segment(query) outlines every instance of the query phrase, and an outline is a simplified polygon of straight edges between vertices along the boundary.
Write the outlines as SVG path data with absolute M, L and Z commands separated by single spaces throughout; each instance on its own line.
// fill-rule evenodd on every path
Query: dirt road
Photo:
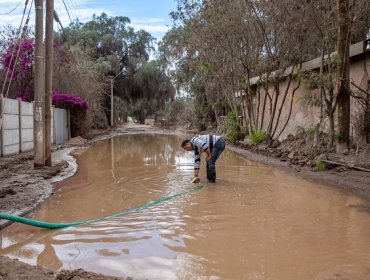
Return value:
M 46 167 L 39 169 L 33 169 L 33 153 L 28 153 L 7 157 L 0 158 L 0 212 L 6 212 L 20 215 L 24 215 L 34 209 L 43 199 L 53 194 L 52 181 L 57 179 L 61 179 L 72 174 L 77 169 L 73 158 L 67 155 L 73 148 L 63 147 L 53 153 L 54 162 L 53 167 Z M 370 173 L 353 170 L 350 169 L 339 172 L 334 169 L 322 172 L 314 172 L 312 168 L 293 166 L 278 159 L 254 153 L 239 147 L 232 146 L 228 146 L 228 148 L 241 155 L 251 160 L 260 162 L 282 168 L 291 172 L 295 173 L 299 176 L 309 180 L 313 180 L 330 185 L 366 198 L 369 200 L 369 207 L 363 210 L 370 213 Z M 56 273 L 48 271 L 38 267 L 33 267 L 15 260 L 12 260 L 6 257 L 0 257 L 0 279 L 119 279 L 117 278 L 100 275 L 79 270 L 75 271 L 68 271 Z M 78 150 L 73 152 L 76 156 L 93 142 L 120 134 L 135 133 L 159 133 L 180 134 L 183 132 L 173 131 L 169 131 L 143 126 L 120 129 L 113 133 L 107 132 L 103 135 L 96 137 L 89 142 L 79 139 L 70 142 Z M 5 227 L 9 223 L 5 221 L 0 221 L 0 229 Z

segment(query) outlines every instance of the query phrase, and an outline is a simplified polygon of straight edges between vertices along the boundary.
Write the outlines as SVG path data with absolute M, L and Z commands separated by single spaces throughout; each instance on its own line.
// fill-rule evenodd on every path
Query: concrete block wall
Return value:
M 20 102 L 20 126 L 21 144 L 20 151 L 22 152 L 32 150 L 34 145 L 33 138 L 33 103 L 29 103 L 21 101 Z
M 34 131 L 34 104 L 32 103 L 6 98 L 0 96 L 0 116 L 1 120 L 0 131 L 0 156 L 4 156 L 16 154 L 18 153 L 32 150 L 34 146 Z M 54 143 L 59 134 L 66 135 L 58 144 L 62 144 L 68 140 L 68 133 L 54 125 L 56 121 L 54 117 L 58 118 L 58 114 L 56 115 L 54 111 L 57 110 L 64 111 L 64 115 L 67 115 L 66 110 L 61 109 L 57 109 L 53 107 L 52 111 L 51 134 L 52 143 Z M 59 129 L 61 131 L 54 131 Z
M 18 153 L 20 149 L 20 127 L 19 114 L 20 110 L 19 101 L 17 100 L 3 98 L 4 105 L 2 105 L 3 109 L 2 116 L 3 121 L 2 130 L 2 155 L 9 155 Z

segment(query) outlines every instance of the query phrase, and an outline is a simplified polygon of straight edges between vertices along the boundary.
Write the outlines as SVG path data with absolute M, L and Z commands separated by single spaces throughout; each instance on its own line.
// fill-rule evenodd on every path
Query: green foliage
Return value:
M 125 119 L 127 115 L 134 115 L 140 122 L 144 122 L 145 118 L 164 108 L 166 103 L 174 98 L 175 93 L 175 89 L 170 78 L 167 74 L 162 60 L 155 60 L 149 61 L 150 54 L 154 51 L 154 44 L 155 38 L 150 35 L 147 31 L 141 30 L 136 31 L 130 25 L 130 19 L 126 17 L 120 16 L 111 17 L 104 13 L 100 15 L 93 15 L 92 19 L 86 23 L 82 23 L 77 20 L 64 29 L 63 33 L 57 33 L 55 38 L 58 45 L 74 49 L 79 49 L 90 57 L 94 62 L 89 68 L 79 69 L 83 72 L 93 72 L 101 78 L 110 81 L 106 77 L 115 77 L 114 82 L 114 96 L 120 98 L 124 107 L 123 109 L 118 108 L 114 111 L 120 112 L 121 119 Z M 110 95 L 110 87 L 108 86 L 104 90 Z M 104 103 L 98 105 L 100 108 L 107 107 Z M 109 108 L 106 112 L 107 116 L 109 115 Z M 127 108 L 130 108 L 128 113 Z
M 304 133 L 305 133 L 305 128 L 301 126 L 299 126 L 295 127 L 296 136 L 297 135 Z
M 201 69 L 200 69 L 202 73 L 204 73 L 206 75 L 211 74 L 214 70 L 214 66 L 210 63 L 202 63 L 200 66 Z
M 253 144 L 260 144 L 264 142 L 266 138 L 266 134 L 265 132 L 261 130 L 256 130 L 258 131 L 252 132 L 249 136 L 249 137 Z
M 238 102 L 236 105 L 236 110 L 238 113 L 240 115 L 242 111 L 242 106 L 241 102 Z
M 298 101 L 302 104 L 308 106 L 319 107 L 322 103 L 322 101 L 317 93 L 311 92 L 306 92 L 308 91 L 304 92 L 303 93 L 303 94 L 298 97 Z
M 232 111 L 228 113 L 226 117 L 226 121 L 227 125 L 231 125 L 235 123 L 236 123 L 236 116 L 235 112 Z
M 328 157 L 324 154 L 321 154 L 317 159 L 315 163 L 315 167 L 316 171 L 320 172 L 325 170 L 326 166 L 324 160 L 328 159 L 326 158 Z
M 111 69 L 112 68 L 111 63 L 103 58 L 99 58 L 93 66 L 93 69 L 98 73 L 104 74 L 108 74 L 108 73 Z
M 193 128 L 197 122 L 195 118 L 194 109 L 194 101 L 189 98 L 179 98 L 167 103 L 166 109 L 165 111 L 168 122 L 176 126 L 182 127 L 188 129 Z
M 127 121 L 127 117 L 130 116 L 132 117 L 133 113 L 132 114 L 133 110 L 124 100 L 123 101 L 120 97 L 114 96 L 114 117 L 115 123 L 125 122 Z
M 312 137 L 315 135 L 316 129 L 313 127 L 309 127 L 311 128 L 307 128 L 306 131 L 309 136 Z
M 316 161 L 315 166 L 316 171 L 321 172 L 325 170 L 325 163 L 321 160 L 320 159 Z
M 134 104 L 133 104 L 141 122 L 143 122 L 146 117 L 153 114 L 157 111 L 165 109 L 167 103 L 173 100 L 175 95 L 175 89 L 170 79 L 166 74 L 159 60 L 152 60 L 144 63 L 139 67 L 133 77 L 133 85 L 137 95 L 130 97 Z
M 339 54 L 334 54 L 330 56 L 330 60 L 331 66 L 333 68 L 339 67 L 338 66 L 340 62 L 340 59 L 338 55 Z
M 240 126 L 236 124 L 234 124 L 228 129 L 227 134 L 228 140 L 229 140 L 231 144 L 235 144 L 236 142 L 242 138 L 242 134 Z
M 303 105 L 318 107 L 322 105 L 322 101 L 321 97 L 319 93 L 321 88 L 328 90 L 333 87 L 332 81 L 330 75 L 327 73 L 321 73 L 314 71 L 309 70 L 307 71 L 302 71 L 298 73 L 297 77 L 301 82 L 305 91 L 298 99 Z
M 338 141 L 342 139 L 342 137 L 340 133 L 338 132 L 334 132 L 334 135 L 333 136 L 335 141 Z
M 61 92 L 72 92 L 76 95 L 84 99 L 89 103 L 89 107 L 84 118 L 79 118 L 78 120 L 81 124 L 80 135 L 86 132 L 91 128 L 106 128 L 108 117 L 104 110 L 105 94 L 108 88 L 110 89 L 108 81 L 98 67 L 95 67 L 98 62 L 92 57 L 90 52 L 77 46 L 70 48 L 67 46 L 61 46 L 54 49 L 54 70 L 53 88 L 54 88 Z
M 226 122 L 227 132 L 226 132 L 228 140 L 229 140 L 231 144 L 235 144 L 237 142 L 236 141 L 240 140 L 243 136 L 240 125 L 238 124 L 236 120 L 236 116 L 235 112 L 229 112 L 226 117 Z
M 94 58 L 105 57 L 112 54 L 122 57 L 130 39 L 136 35 L 132 28 L 129 27 L 130 19 L 122 16 L 110 17 L 107 14 L 103 13 L 97 17 L 94 13 L 91 21 L 84 23 L 79 22 L 78 20 L 69 25 L 64 31 L 63 34 L 57 34 L 56 39 L 62 44 L 66 42 L 71 46 L 78 45 L 83 48 L 94 50 Z

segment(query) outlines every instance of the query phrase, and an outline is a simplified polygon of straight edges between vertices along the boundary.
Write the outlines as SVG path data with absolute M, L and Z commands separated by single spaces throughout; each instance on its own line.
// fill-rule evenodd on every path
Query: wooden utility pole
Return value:
M 34 91 L 35 95 L 34 108 L 34 167 L 36 168 L 41 167 L 45 165 L 44 148 L 44 115 L 43 110 L 44 88 L 45 84 L 44 75 L 43 38 L 43 0 L 35 0 L 35 11 L 36 15 L 35 24 L 36 24 L 35 31 L 35 68 Z
M 45 166 L 52 166 L 51 147 L 52 143 L 51 134 L 51 120 L 52 122 L 51 113 L 51 100 L 52 88 L 53 66 L 53 31 L 54 9 L 54 0 L 46 0 L 46 19 L 45 50 Z

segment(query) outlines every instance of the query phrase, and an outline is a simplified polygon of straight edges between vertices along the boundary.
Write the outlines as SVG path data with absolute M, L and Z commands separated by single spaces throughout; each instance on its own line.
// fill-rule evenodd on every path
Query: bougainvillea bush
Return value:
M 55 92 L 52 95 L 52 103 L 55 107 L 63 109 L 68 109 L 70 113 L 71 121 L 71 131 L 72 137 L 74 137 L 84 133 L 84 128 L 83 124 L 86 117 L 86 113 L 89 106 L 88 102 L 84 99 L 78 96 L 69 93 Z
M 34 93 L 32 79 L 33 81 L 33 62 L 35 47 L 34 41 L 27 39 L 18 43 L 12 44 L 7 47 L 4 53 L 1 57 L 1 63 L 4 69 L 4 73 L 6 76 L 7 80 L 12 82 L 12 90 L 10 93 L 9 97 L 19 98 L 26 101 L 32 101 Z
M 84 99 L 78 96 L 73 95 L 69 93 L 54 92 L 52 95 L 52 104 L 59 108 L 74 110 L 83 110 L 81 111 L 88 109 L 88 102 Z

